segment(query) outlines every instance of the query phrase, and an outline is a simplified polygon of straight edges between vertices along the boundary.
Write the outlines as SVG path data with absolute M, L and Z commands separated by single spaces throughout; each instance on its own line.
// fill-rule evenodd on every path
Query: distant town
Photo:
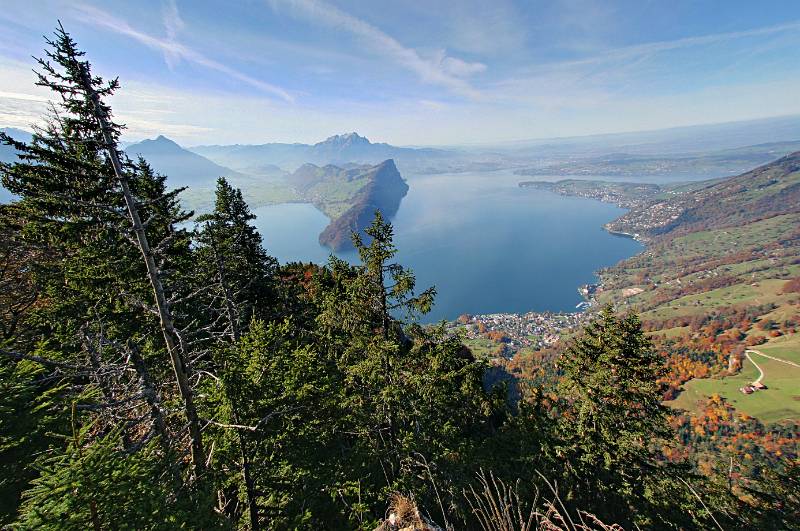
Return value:
M 563 335 L 571 333 L 578 329 L 588 316 L 583 312 L 558 313 L 544 312 L 545 313 L 530 312 L 523 314 L 500 313 L 477 315 L 461 315 L 457 321 L 451 323 L 451 327 L 454 331 L 463 330 L 467 340 L 487 340 L 495 343 L 502 348 L 498 349 L 504 355 L 509 357 L 524 348 L 535 350 L 551 346 L 558 342 Z

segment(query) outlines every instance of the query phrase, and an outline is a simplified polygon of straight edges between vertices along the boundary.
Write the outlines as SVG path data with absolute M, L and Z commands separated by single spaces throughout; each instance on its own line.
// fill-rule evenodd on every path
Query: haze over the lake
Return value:
M 413 269 L 419 289 L 435 285 L 438 291 L 436 305 L 425 321 L 452 320 L 464 313 L 523 313 L 529 311 L 575 311 L 576 304 L 583 300 L 577 290 L 579 285 L 597 281 L 593 272 L 640 251 L 641 245 L 633 240 L 605 232 L 601 226 L 625 211 L 615 206 L 588 199 L 567 197 L 517 186 L 519 177 L 509 173 L 491 172 L 409 177 L 410 190 L 393 221 L 399 262 Z M 319 245 L 317 235 L 328 223 L 327 217 L 308 204 L 286 204 L 258 208 L 256 225 L 263 236 L 266 250 L 282 262 L 301 261 L 326 262 L 331 251 Z M 357 263 L 355 251 L 337 254 L 342 258 Z
M 350 0 L 271 0 L 225 3 L 172 0 L 141 2 L 82 0 L 4 0 L 0 16 L 0 126 L 27 129 L 41 118 L 48 92 L 33 85 L 30 56 L 40 52 L 42 40 L 59 18 L 91 55 L 95 72 L 108 77 L 120 76 L 123 89 L 113 100 L 116 118 L 128 126 L 124 140 L 138 140 L 164 134 L 184 145 L 280 142 L 315 142 L 341 132 L 356 131 L 372 140 L 401 145 L 454 145 L 650 129 L 800 113 L 796 88 L 800 83 L 800 3 L 792 1 L 736 2 L 700 2 L 685 0 L 662 2 L 579 0 L 545 1 L 416 0 L 397 2 Z
M 175 186 L 187 186 L 183 204 L 201 212 L 210 209 L 215 179 L 225 174 L 254 207 L 267 250 L 283 262 L 297 260 L 324 263 L 330 251 L 318 244 L 318 235 L 328 225 L 331 201 L 350 209 L 357 195 L 342 199 L 342 182 L 327 186 L 328 198 L 301 194 L 291 174 L 303 163 L 327 165 L 377 164 L 393 158 L 410 188 L 393 219 L 399 261 L 415 270 L 419 288 L 436 285 L 440 293 L 430 319 L 453 318 L 462 313 L 569 311 L 581 300 L 576 288 L 595 279 L 595 272 L 639 251 L 639 243 L 603 232 L 602 226 L 625 211 L 607 203 L 518 188 L 518 181 L 572 177 L 650 182 L 672 182 L 734 175 L 798 148 L 800 137 L 800 54 L 800 2 L 736 2 L 736 9 L 724 9 L 714 3 L 566 0 L 557 2 L 420 0 L 375 3 L 356 0 L 276 0 L 228 3 L 222 16 L 218 4 L 177 0 L 149 2 L 41 0 L 33 10 L 22 0 L 5 0 L 0 19 L 0 127 L 22 136 L 42 122 L 50 93 L 36 84 L 29 57 L 41 50 L 41 39 L 59 18 L 92 57 L 94 74 L 119 77 L 122 88 L 112 100 L 116 120 L 127 125 L 122 137 L 130 156 L 141 154 Z M 338 254 L 355 262 L 353 251 Z M 403 145 L 442 149 L 400 149 Z M 0 201 L 11 199 L 0 187 Z

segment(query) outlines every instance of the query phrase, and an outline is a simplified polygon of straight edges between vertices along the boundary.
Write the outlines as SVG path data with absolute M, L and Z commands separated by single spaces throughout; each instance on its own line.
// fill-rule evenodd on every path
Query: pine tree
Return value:
M 26 384 L 63 407 L 87 395 L 95 402 L 81 405 L 93 413 L 80 417 L 80 422 L 91 423 L 98 441 L 115 424 L 121 425 L 121 443 L 125 451 L 134 452 L 158 434 L 163 459 L 176 459 L 183 451 L 183 437 L 170 437 L 167 431 L 183 431 L 184 420 L 165 428 L 160 395 L 171 401 L 173 392 L 161 385 L 168 376 L 160 371 L 166 350 L 176 362 L 175 375 L 186 379 L 178 330 L 166 331 L 163 311 L 150 312 L 154 297 L 159 309 L 181 308 L 182 284 L 188 265 L 192 263 L 188 234 L 174 227 L 189 217 L 180 209 L 176 191 L 167 191 L 164 177 L 155 174 L 144 161 L 129 162 L 116 146 L 121 128 L 112 121 L 110 110 L 102 101 L 117 89 L 116 80 L 107 83 L 90 73 L 90 66 L 67 33 L 59 27 L 45 59 L 39 60 L 38 84 L 50 88 L 60 101 L 52 107 L 46 126 L 37 130 L 30 145 L 2 137 L 21 154 L 19 162 L 0 166 L 4 185 L 20 199 L 4 209 L 14 239 L 35 252 L 36 260 L 26 271 L 38 294 L 37 304 L 28 311 L 24 341 L 17 339 L 13 350 L 2 350 L 3 357 L 15 364 L 23 360 L 38 362 L 52 374 Z M 182 385 L 184 404 L 197 469 L 204 464 L 198 421 L 191 402 L 191 390 Z M 160 370 L 146 387 L 140 380 L 147 371 L 147 363 Z M 63 448 L 51 447 L 46 459 L 57 459 Z M 93 443 L 92 438 L 83 440 L 88 453 Z M 145 420 L 149 429 L 140 429 Z
M 275 279 L 277 262 L 264 251 L 260 234 L 251 223 L 255 218 L 243 198 L 241 190 L 233 188 L 223 177 L 217 183 L 215 207 L 212 213 L 200 216 L 196 219 L 200 227 L 197 236 L 198 250 L 196 258 L 199 285 L 211 286 L 206 295 L 211 299 L 206 306 L 221 327 L 217 332 L 227 335 L 237 342 L 253 319 L 267 319 L 275 314 Z
M 207 513 L 196 509 L 198 505 L 209 506 L 210 500 L 184 496 L 176 497 L 167 476 L 171 465 L 159 451 L 156 443 L 152 441 L 134 454 L 119 451 L 121 436 L 118 430 L 99 438 L 94 437 L 88 446 L 83 440 L 92 428 L 90 424 L 83 428 L 77 428 L 67 442 L 66 451 L 48 455 L 37 463 L 40 474 L 32 483 L 32 487 L 23 494 L 19 518 L 10 529 L 80 530 L 125 529 L 131 530 L 152 529 L 166 530 L 182 528 L 201 529 L 221 528 L 220 523 L 210 518 Z
M 655 502 L 650 496 L 662 488 L 658 483 L 667 473 L 658 458 L 659 446 L 672 438 L 667 419 L 668 408 L 662 403 L 662 390 L 658 381 L 665 371 L 663 362 L 642 330 L 638 317 L 632 314 L 618 319 L 610 307 L 605 307 L 563 353 L 558 365 L 564 372 L 558 395 L 566 401 L 560 414 L 560 442 L 556 452 L 566 465 L 566 484 L 571 488 L 567 494 L 579 508 L 596 512 L 601 519 L 630 524 L 635 513 L 642 524 L 647 522 L 648 509 Z
M 244 457 L 237 446 L 244 444 L 249 456 L 252 489 L 257 495 L 250 497 L 249 488 L 240 488 L 243 501 L 247 502 L 251 524 L 268 528 L 343 528 L 337 522 L 336 491 L 350 457 L 337 443 L 341 441 L 341 395 L 343 388 L 335 367 L 317 353 L 313 345 L 296 332 L 295 324 L 287 320 L 280 322 L 254 321 L 239 341 L 218 353 L 225 361 L 218 374 L 223 386 L 214 390 L 221 406 L 216 415 L 223 425 L 215 424 L 212 428 L 222 428 L 224 437 L 230 442 L 219 447 L 218 462 L 233 461 Z M 252 521 L 254 508 L 261 517 L 259 524 Z M 228 478 L 241 486 L 245 478 Z
M 401 314 L 413 321 L 420 314 L 429 311 L 435 296 L 435 288 L 430 288 L 414 296 L 415 280 L 414 274 L 399 264 L 390 262 L 397 252 L 393 242 L 393 227 L 383 219 L 380 211 L 376 211 L 374 220 L 364 233 L 372 239 L 367 246 L 359 234 L 353 233 L 353 242 L 359 254 L 361 263 L 354 267 L 332 256 L 330 266 L 334 283 L 326 294 L 319 320 L 322 328 L 338 338 L 332 337 L 332 345 L 339 344 L 339 357 L 342 364 L 349 366 L 353 373 L 351 377 L 360 380 L 375 410 L 361 409 L 370 415 L 376 414 L 379 418 L 364 421 L 365 425 L 376 421 L 376 442 L 388 452 L 388 461 L 384 464 L 389 478 L 395 477 L 399 467 L 399 460 L 396 454 L 397 440 L 396 412 L 398 407 L 396 390 L 393 381 L 397 361 L 402 349 L 408 350 L 407 340 L 402 329 L 402 322 L 395 319 L 394 315 Z
M 251 222 L 255 217 L 250 211 L 239 189 L 235 189 L 223 178 L 218 179 L 214 212 L 199 217 L 197 221 L 200 225 L 196 240 L 198 249 L 195 254 L 198 287 L 204 290 L 201 299 L 205 300 L 207 330 L 211 337 L 216 365 L 212 370 L 222 375 L 222 401 L 233 426 L 242 426 L 241 411 L 248 406 L 239 402 L 236 373 L 245 369 L 238 365 L 240 358 L 233 355 L 243 335 L 247 334 L 250 323 L 259 318 L 263 319 L 275 314 L 274 278 L 277 262 L 263 250 L 261 237 Z M 256 530 L 261 527 L 252 468 L 251 444 L 248 435 L 239 428 L 232 428 L 232 434 L 238 449 L 239 466 L 242 472 L 242 483 L 251 529 Z
M 435 295 L 433 287 L 416 294 L 413 272 L 392 261 L 396 253 L 392 227 L 378 212 L 372 224 L 365 232 L 371 239 L 367 245 L 357 234 L 353 238 L 362 263 L 352 266 L 335 258 L 320 276 L 317 291 L 320 305 L 318 347 L 341 371 L 344 385 L 338 431 L 352 434 L 348 441 L 350 460 L 341 464 L 344 476 L 351 479 L 340 490 L 349 507 L 360 507 L 364 514 L 351 511 L 352 517 L 379 517 L 385 496 L 394 491 L 412 491 L 427 502 L 453 504 L 464 481 L 471 477 L 467 456 L 474 456 L 479 446 L 493 431 L 492 420 L 501 416 L 506 403 L 484 392 L 482 379 L 487 365 L 476 360 L 463 346 L 458 337 L 449 337 L 441 327 L 429 331 L 415 323 L 430 308 Z M 446 491 L 434 492 L 433 485 L 438 483 Z

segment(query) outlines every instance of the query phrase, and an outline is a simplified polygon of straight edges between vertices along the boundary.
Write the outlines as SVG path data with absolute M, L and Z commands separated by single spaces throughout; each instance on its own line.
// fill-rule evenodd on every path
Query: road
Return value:
M 757 380 L 752 383 L 759 383 L 764 377 L 764 372 L 758 364 L 757 365 L 750 355 L 751 353 L 779 362 L 793 366 L 800 369 L 800 364 L 790 361 L 778 358 L 768 355 L 756 350 L 751 349 L 747 349 L 745 352 L 747 359 L 756 367 L 760 374 Z
M 790 361 L 774 357 L 763 353 L 759 351 L 750 349 L 746 352 L 751 352 L 772 360 L 776 361 L 793 366 L 800 369 L 800 364 Z
M 753 384 L 761 382 L 764 377 L 764 372 L 758 364 L 757 365 L 750 355 L 752 353 L 757 354 L 761 354 L 760 352 L 753 350 L 745 350 L 745 354 L 747 358 L 756 368 L 759 372 L 759 378 L 753 382 Z

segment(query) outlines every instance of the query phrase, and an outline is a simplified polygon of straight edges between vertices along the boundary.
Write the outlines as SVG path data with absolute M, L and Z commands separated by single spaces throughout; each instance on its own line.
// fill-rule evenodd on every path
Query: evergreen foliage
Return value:
M 709 528 L 719 520 L 730 526 L 797 527 L 796 469 L 789 468 L 753 483 L 746 499 L 721 486 L 718 476 L 706 479 L 664 458 L 663 450 L 674 443 L 659 382 L 664 367 L 634 315 L 619 317 L 605 308 L 560 357 L 560 371 L 541 381 L 560 381 L 555 390 L 536 383 L 513 401 L 487 361 L 477 358 L 444 326 L 419 324 L 434 302 L 436 289 L 417 290 L 414 273 L 396 262 L 392 227 L 378 211 L 364 238 L 354 234 L 358 265 L 332 257 L 327 265 L 279 264 L 266 251 L 241 192 L 220 177 L 213 211 L 197 218 L 193 232 L 184 228 L 192 216 L 181 208 L 180 195 L 142 159 L 131 161 L 116 147 L 122 127 L 114 123 L 105 100 L 119 85 L 94 76 L 72 38 L 60 27 L 39 65 L 38 83 L 52 90 L 58 101 L 29 145 L 1 136 L 21 154 L 18 163 L 0 165 L 1 182 L 19 199 L 0 208 L 0 523 L 14 529 L 374 529 L 384 518 L 388 500 L 411 500 L 427 514 L 413 514 L 413 522 L 441 521 L 451 530 L 486 525 L 472 504 L 498 499 L 512 484 L 516 507 L 536 505 L 519 500 L 558 485 L 562 515 L 593 513 L 605 521 L 646 528 Z M 479 477 L 483 495 L 469 488 Z

